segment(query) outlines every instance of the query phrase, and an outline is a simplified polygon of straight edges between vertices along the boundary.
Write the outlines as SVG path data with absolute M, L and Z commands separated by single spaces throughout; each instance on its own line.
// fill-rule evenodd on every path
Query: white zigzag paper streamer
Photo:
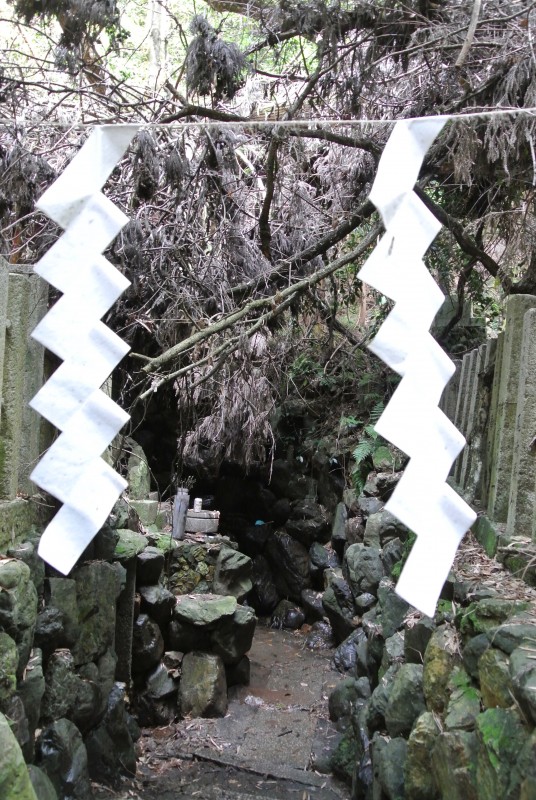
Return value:
M 452 463 L 463 448 L 466 440 L 438 407 L 442 392 L 455 370 L 454 365 L 429 332 L 433 320 L 445 298 L 421 259 L 442 226 L 412 191 L 426 152 L 447 121 L 447 116 L 398 121 L 382 155 L 370 197 L 382 215 L 386 232 L 358 275 L 361 279 L 395 301 L 395 306 L 370 345 L 371 350 L 402 376 L 402 380 L 374 429 L 408 455 L 410 461 L 386 508 L 415 533 L 417 538 L 404 567 L 396 588 L 399 595 L 422 612 L 432 616 L 461 539 L 477 516 L 446 482 Z
M 129 219 L 99 191 L 134 138 L 139 125 L 99 126 L 57 180 L 40 198 L 36 206 L 66 231 L 35 267 L 35 271 L 64 294 L 32 332 L 32 336 L 64 361 L 29 404 L 60 430 L 61 434 L 33 471 L 31 477 L 34 482 L 64 503 L 43 533 L 39 546 L 39 555 L 63 574 L 67 574 L 105 521 L 113 505 L 127 484 L 100 456 L 130 417 L 99 389 L 129 349 L 128 345 L 102 323 L 101 318 L 130 283 L 101 254 Z

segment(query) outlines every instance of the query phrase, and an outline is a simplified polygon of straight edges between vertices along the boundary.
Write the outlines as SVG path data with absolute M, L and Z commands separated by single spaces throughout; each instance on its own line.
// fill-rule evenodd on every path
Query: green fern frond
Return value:
M 353 458 L 355 462 L 354 472 L 359 469 L 359 467 L 374 451 L 374 442 L 367 439 L 360 441 L 354 450 L 352 454 Z
M 364 431 L 370 439 L 372 439 L 374 443 L 378 438 L 378 434 L 375 430 L 373 424 L 369 424 L 364 427 Z
M 375 424 L 379 419 L 383 413 L 385 408 L 385 404 L 383 400 L 379 400 L 373 407 L 370 413 L 370 419 L 371 423 Z

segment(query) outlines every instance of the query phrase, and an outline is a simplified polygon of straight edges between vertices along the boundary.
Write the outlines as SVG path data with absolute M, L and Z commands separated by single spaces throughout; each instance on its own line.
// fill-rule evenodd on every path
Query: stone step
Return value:
M 189 509 L 186 515 L 185 531 L 189 533 L 217 533 L 219 524 L 219 511 L 196 511 Z

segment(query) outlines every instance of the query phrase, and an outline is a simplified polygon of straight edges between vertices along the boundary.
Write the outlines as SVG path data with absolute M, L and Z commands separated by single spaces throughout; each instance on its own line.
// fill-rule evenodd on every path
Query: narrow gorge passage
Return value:
M 97 800 L 128 800 L 174 800 L 178 798 L 205 798 L 217 800 L 248 800 L 254 798 L 269 798 L 273 800 L 348 800 L 349 789 L 328 775 L 311 768 L 311 763 L 321 764 L 323 751 L 338 734 L 328 718 L 327 702 L 329 694 L 342 676 L 330 667 L 331 650 L 312 651 L 305 647 L 305 630 L 294 632 L 276 630 L 259 621 L 251 650 L 251 684 L 230 690 L 228 712 L 224 718 L 183 720 L 164 728 L 145 729 L 140 741 L 141 753 L 137 776 L 115 791 L 105 787 L 95 787 Z

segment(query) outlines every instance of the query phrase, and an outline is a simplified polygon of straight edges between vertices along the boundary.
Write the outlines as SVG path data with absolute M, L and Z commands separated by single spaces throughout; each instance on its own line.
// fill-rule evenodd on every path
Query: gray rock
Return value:
M 482 699 L 485 708 L 492 708 L 497 707 L 508 708 L 512 705 L 513 687 L 509 672 L 509 659 L 503 652 L 492 647 L 485 651 L 478 662 L 479 680 Z
M 291 501 L 304 500 L 308 498 L 314 499 L 317 495 L 317 483 L 314 479 L 304 475 L 300 475 L 292 474 L 287 486 L 285 490 L 285 494 Z
M 179 689 L 179 703 L 182 716 L 201 717 L 223 717 L 227 710 L 227 689 L 225 671 L 223 661 L 219 656 L 196 652 L 185 654 L 182 664 L 182 674 Z
M 332 629 L 330 624 L 324 621 L 318 621 L 313 624 L 305 640 L 305 644 L 307 648 L 314 651 L 332 649 L 335 645 L 335 640 Z
M 324 590 L 328 588 L 332 585 L 333 581 L 339 579 L 344 580 L 342 572 L 342 568 L 329 568 L 324 571 L 323 576 L 323 586 Z
M 24 760 L 22 752 L 6 717 L 0 712 L 0 797 L 10 800 L 42 800 L 37 798 L 31 783 L 27 767 Z
M 405 627 L 404 640 L 404 657 L 407 662 L 421 664 L 424 662 L 424 655 L 429 641 L 436 627 L 434 621 L 428 617 L 423 617 L 410 626 Z
M 233 549 L 228 547 L 222 547 L 218 556 L 216 564 L 213 582 L 213 593 L 226 596 L 233 596 L 239 601 L 243 600 L 252 588 L 252 561 L 248 556 Z
M 15 559 L 23 562 L 30 568 L 31 577 L 39 597 L 43 594 L 43 586 L 45 575 L 45 563 L 40 557 L 37 552 L 37 545 L 30 541 L 25 541 L 14 545 L 7 550 L 7 557 Z
M 116 683 L 109 696 L 105 715 L 98 727 L 91 731 L 86 739 L 88 766 L 90 775 L 93 780 L 105 781 L 117 784 L 118 775 L 133 775 L 136 771 L 136 757 L 130 716 L 127 712 L 125 706 L 126 686 L 121 683 Z
M 439 728 L 433 714 L 429 712 L 425 712 L 416 720 L 409 738 L 405 768 L 405 792 L 407 800 L 436 800 L 440 797 L 437 785 L 432 770 L 432 754 L 435 742 L 439 732 Z
M 472 678 L 478 679 L 479 671 L 479 658 L 490 648 L 490 643 L 487 634 L 483 633 L 471 638 L 465 645 L 462 652 L 463 665 Z
M 302 609 L 297 605 L 287 600 L 281 600 L 276 607 L 271 618 L 271 626 L 278 629 L 284 628 L 294 630 L 301 628 L 305 621 L 305 615 Z
M 57 646 L 68 647 L 73 645 L 77 640 L 80 634 L 79 612 L 77 601 L 77 585 L 75 580 L 64 578 L 59 578 L 49 577 L 45 583 L 45 595 L 47 603 L 47 607 L 57 609 L 62 613 L 63 631 L 62 642 Z
M 66 649 L 61 649 L 54 652 L 49 658 L 45 673 L 45 690 L 42 701 L 41 710 L 41 715 L 44 722 L 49 723 L 64 717 L 69 717 L 76 703 L 79 680 L 74 669 L 74 660 L 71 652 Z
M 173 618 L 197 627 L 215 627 L 226 618 L 232 617 L 236 610 L 238 604 L 236 598 L 232 596 L 224 596 L 209 594 L 191 594 L 177 597 L 173 613 Z
M 460 609 L 457 616 L 457 622 L 461 633 L 464 638 L 475 636 L 496 628 L 518 612 L 522 612 L 526 607 L 526 603 L 501 599 L 497 597 L 488 597 L 471 603 L 467 608 Z
M 336 722 L 345 717 L 350 718 L 358 706 L 363 706 L 371 695 L 371 691 L 369 683 L 367 679 L 363 677 L 356 679 L 352 677 L 347 677 L 340 681 L 329 696 L 328 702 L 329 716 L 331 720 Z
M 401 665 L 397 663 L 392 665 L 382 677 L 373 692 L 367 706 L 366 719 L 369 734 L 380 730 L 385 729 L 385 714 L 393 687 L 394 680 Z
M 41 649 L 46 658 L 55 650 L 66 646 L 67 639 L 64 626 L 64 614 L 58 609 L 47 605 L 38 615 L 34 635 L 34 645 Z
M 416 664 L 402 664 L 395 677 L 385 712 L 385 720 L 387 729 L 390 736 L 395 737 L 401 736 L 408 737 L 415 721 L 426 708 L 423 692 L 423 667 Z
M 108 518 L 108 523 L 115 529 L 129 529 L 133 531 L 137 531 L 138 521 L 136 513 L 129 503 L 124 497 L 120 497 L 118 501 L 114 505 L 112 510 Z
M 373 547 L 367 547 L 362 544 L 354 544 L 349 547 L 345 554 L 343 565 L 343 571 L 352 591 L 354 598 L 365 592 L 375 593 L 384 574 L 383 565 L 381 559 L 381 554 L 379 548 Z
M 58 796 L 52 783 L 44 771 L 35 765 L 30 763 L 28 766 L 28 772 L 32 785 L 33 789 L 38 800 L 58 800 Z
M 133 439 L 127 438 L 127 447 L 130 454 L 127 463 L 127 479 L 129 484 L 128 491 L 130 498 L 136 500 L 144 500 L 149 496 L 150 490 L 150 471 L 146 457 L 142 448 Z
M 391 469 L 385 472 L 379 471 L 376 476 L 376 491 L 383 501 L 387 501 L 393 492 L 401 477 L 402 472 L 396 472 Z
M 344 547 L 344 544 L 346 540 L 346 525 L 348 517 L 348 512 L 345 503 L 339 502 L 336 506 L 331 528 L 331 541 L 335 550 L 340 550 L 340 546 Z
M 399 562 L 400 562 L 403 556 L 403 545 L 400 538 L 396 537 L 385 544 L 381 552 L 381 557 L 386 576 L 391 576 L 394 566 Z
M 270 488 L 278 497 L 287 497 L 287 488 L 293 473 L 292 465 L 287 461 L 283 459 L 275 459 L 273 462 L 270 477 Z
M 265 552 L 271 567 L 275 585 L 280 597 L 284 597 L 299 603 L 302 590 L 310 587 L 309 558 L 308 550 L 301 544 L 295 540 L 287 533 L 278 531 L 268 541 Z
M 444 724 L 446 730 L 463 730 L 470 731 L 474 730 L 477 718 L 480 712 L 482 698 L 480 693 L 465 670 L 459 667 L 455 667 L 450 676 L 447 691 L 449 698 Z
M 536 723 L 536 662 L 534 659 L 534 648 L 531 640 L 514 649 L 510 656 L 509 667 L 510 676 L 512 683 L 514 695 L 528 719 L 532 720 L 533 725 Z
M 456 631 L 448 625 L 443 625 L 435 630 L 431 637 L 425 652 L 423 682 L 424 694 L 429 710 L 440 712 L 446 707 L 448 700 L 447 687 L 452 670 L 461 664 L 459 639 Z
M 138 586 L 148 586 L 158 584 L 164 567 L 165 559 L 164 553 L 158 548 L 154 546 L 149 546 L 136 556 L 136 581 Z
M 84 664 L 97 659 L 109 648 L 113 646 L 115 636 L 116 602 L 121 589 L 120 575 L 113 565 L 105 562 L 91 562 L 80 567 L 74 572 L 73 577 L 76 582 L 78 611 L 81 624 L 79 637 L 72 648 L 72 652 L 75 664 Z
M 356 766 L 362 759 L 364 755 L 364 748 L 363 741 L 359 735 L 356 735 L 353 725 L 349 724 L 345 729 L 342 736 L 336 745 L 331 755 L 329 763 L 333 773 L 351 787 Z
M 378 737 L 372 743 L 372 756 L 375 773 L 384 796 L 390 800 L 404 800 L 405 796 L 404 783 L 405 766 L 407 754 L 407 742 L 402 738 L 393 738 L 388 741 L 384 741 L 381 747 L 377 747 Z
M 16 689 L 17 679 L 16 673 L 18 665 L 19 655 L 16 643 L 7 633 L 0 631 L 0 708 L 3 708 L 8 700 L 14 695 Z
M 37 604 L 38 600 L 30 569 L 24 562 L 13 559 L 0 559 L 0 628 L 14 640 L 17 646 L 18 653 L 17 678 L 22 678 L 24 669 L 28 661 L 33 642 L 34 633 L 37 619 Z
M 338 671 L 350 673 L 352 676 L 357 677 L 357 664 L 358 660 L 357 649 L 359 644 L 366 641 L 366 635 L 362 628 L 357 628 L 341 643 L 337 647 L 333 656 L 333 664 Z
M 235 612 L 231 618 L 224 619 L 211 633 L 211 651 L 219 655 L 225 665 L 237 664 L 251 648 L 257 620 L 256 616 L 251 608 L 243 606 L 237 606 Z
M 508 800 L 513 800 L 519 796 L 520 800 L 530 800 L 536 796 L 534 790 L 536 787 L 536 731 L 532 731 L 529 737 L 523 746 L 516 761 L 511 770 L 507 796 Z
M 147 671 L 154 667 L 159 663 L 164 651 L 164 641 L 159 626 L 145 614 L 140 614 L 135 621 L 132 642 L 132 671 L 136 673 L 142 673 Z
M 66 719 L 59 719 L 42 730 L 38 743 L 39 760 L 38 765 L 47 775 L 51 781 L 59 797 L 75 800 L 91 800 L 92 792 L 89 779 L 87 753 L 81 733 L 73 723 Z
M 19 683 L 18 694 L 23 702 L 28 722 L 28 726 L 30 738 L 29 751 L 25 756 L 27 760 L 33 760 L 33 753 L 35 732 L 41 715 L 41 705 L 45 690 L 45 681 L 42 666 L 42 655 L 40 649 L 34 649 L 31 653 L 30 658 L 25 671 L 23 680 Z
M 113 560 L 119 539 L 119 535 L 116 529 L 111 527 L 109 524 L 105 524 L 98 532 L 94 538 L 92 543 L 93 551 L 93 558 L 99 560 Z
M 272 519 L 275 526 L 284 526 L 290 515 L 291 506 L 288 498 L 279 498 L 274 503 L 271 510 L 271 515 L 270 519 Z
M 322 603 L 325 614 L 330 622 L 336 641 L 341 642 L 347 638 L 354 630 L 358 624 L 358 620 L 356 616 L 352 593 L 348 584 L 343 578 L 334 578 L 329 586 L 322 595 Z
M 392 636 L 385 640 L 381 664 L 381 671 L 382 673 L 386 671 L 388 667 L 394 663 L 402 663 L 404 659 L 404 632 L 397 632 Z
M 276 606 L 280 598 L 276 588 L 268 561 L 263 555 L 258 555 L 253 558 L 252 565 L 252 579 L 253 587 L 249 597 L 248 601 L 258 614 L 270 614 Z
M 323 620 L 325 614 L 322 602 L 323 593 L 309 589 L 304 589 L 301 594 L 301 605 L 303 608 L 305 615 L 305 620 L 310 623 Z
M 489 629 L 486 634 L 492 646 L 501 650 L 505 653 L 509 655 L 519 646 L 524 642 L 529 645 L 536 648 L 536 624 L 523 620 L 511 619 L 499 626 Z
M 11 697 L 4 707 L 5 714 L 9 721 L 12 730 L 20 746 L 24 756 L 33 757 L 33 738 L 30 734 L 29 726 L 24 705 L 18 694 Z
M 325 508 L 310 498 L 294 501 L 291 505 L 291 514 L 285 525 L 286 531 L 295 539 L 308 548 L 316 541 L 324 543 L 329 541 L 330 534 L 330 530 L 327 513 Z
M 401 628 L 408 613 L 410 607 L 408 603 L 397 595 L 394 590 L 395 586 L 393 581 L 389 578 L 385 577 L 381 579 L 377 592 L 380 611 L 380 620 L 384 638 L 387 639 L 392 636 L 395 632 Z
M 162 631 L 166 630 L 172 616 L 172 612 L 176 603 L 176 597 L 168 590 L 159 584 L 148 586 L 139 586 L 140 601 L 140 608 L 141 612 L 147 615 L 156 622 Z
M 363 613 L 369 610 L 376 604 L 377 600 L 376 596 L 371 593 L 366 592 L 356 597 L 354 602 L 356 609 L 358 613 Z
M 340 567 L 340 562 L 337 553 L 332 549 L 315 541 L 311 546 L 309 550 L 310 566 L 311 576 L 319 582 L 325 570 Z
M 368 497 L 364 495 L 360 495 L 357 500 L 357 505 L 359 510 L 365 518 L 378 513 L 383 509 L 384 504 L 378 497 Z
M 476 764 L 478 745 L 476 733 L 463 731 L 442 732 L 437 736 L 432 753 L 432 771 L 442 800 L 477 800 Z
M 195 626 L 178 620 L 172 620 L 169 626 L 167 636 L 169 647 L 173 650 L 184 653 L 196 650 L 205 651 L 210 651 L 211 647 L 211 631 L 206 627 Z
M 149 543 L 147 537 L 137 531 L 137 524 L 134 530 L 127 528 L 117 528 L 118 538 L 114 554 L 114 558 L 123 562 L 127 562 L 131 559 L 136 557 L 143 552 Z
M 364 538 L 365 527 L 360 517 L 353 517 L 348 519 L 345 528 L 346 537 L 344 545 L 347 546 L 358 543 L 362 543 Z M 337 543 L 338 542 L 332 541 L 332 545 L 342 559 L 345 547 L 338 548 Z
M 405 542 L 408 532 L 407 528 L 393 515 L 384 509 L 376 513 L 372 514 L 368 517 L 365 529 L 364 543 L 377 548 L 383 548 L 392 539 L 398 538 Z
M 482 713 L 477 719 L 478 753 L 476 774 L 479 800 L 492 800 L 506 797 L 507 789 L 513 789 L 510 783 L 510 779 L 512 768 L 528 740 L 528 733 L 517 712 L 511 709 L 491 708 Z M 511 793 L 512 797 L 518 795 Z

